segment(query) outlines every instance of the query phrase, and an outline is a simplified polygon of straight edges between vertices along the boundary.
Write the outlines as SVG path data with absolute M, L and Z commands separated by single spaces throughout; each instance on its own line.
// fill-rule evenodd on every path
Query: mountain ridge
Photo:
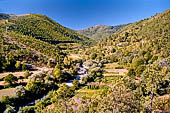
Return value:
M 91 26 L 91 27 L 79 30 L 77 30 L 77 32 L 85 36 L 89 37 L 89 38 L 94 40 L 97 41 L 101 40 L 109 36 L 110 35 L 111 35 L 119 30 L 125 26 L 127 25 L 123 24 L 121 25 L 114 26 L 108 25 L 99 25 Z

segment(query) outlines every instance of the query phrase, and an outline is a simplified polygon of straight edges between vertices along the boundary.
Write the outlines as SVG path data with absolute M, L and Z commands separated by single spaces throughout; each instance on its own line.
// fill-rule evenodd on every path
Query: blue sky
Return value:
M 46 15 L 63 25 L 72 29 L 81 29 L 89 27 L 100 24 L 107 25 L 112 25 L 125 24 L 141 20 L 142 19 L 150 17 L 156 14 L 156 13 L 160 13 L 170 8 L 170 0 L 0 0 L 0 13 L 17 14 L 34 13 L 38 13 Z

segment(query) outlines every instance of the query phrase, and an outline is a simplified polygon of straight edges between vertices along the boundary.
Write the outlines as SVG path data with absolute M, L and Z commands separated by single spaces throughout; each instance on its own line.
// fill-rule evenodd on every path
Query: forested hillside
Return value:
M 121 63 L 126 64 L 131 63 L 134 57 L 140 57 L 148 55 L 150 55 L 150 57 L 158 56 L 158 58 L 165 58 L 169 57 L 170 48 L 169 43 L 170 45 L 170 34 L 169 30 L 170 26 L 170 10 L 168 10 L 160 14 L 156 14 L 156 15 L 150 18 L 146 19 L 140 21 L 129 25 L 124 28 L 116 33 L 107 38 L 102 41 L 99 42 L 97 47 L 102 49 L 98 49 L 99 51 L 104 50 L 105 53 L 106 51 L 106 55 L 110 55 L 108 54 L 113 53 L 113 55 L 118 55 L 118 56 L 121 61 Z M 151 59 L 146 59 L 149 60 Z
M 85 46 L 83 45 L 88 45 L 92 42 L 87 37 L 80 35 L 74 31 L 59 24 L 53 20 L 46 16 L 38 14 L 35 14 L 15 15 L 1 14 L 2 19 L 0 22 L 0 31 L 3 38 L 4 36 L 8 37 L 9 41 L 12 40 L 15 42 L 25 45 L 27 50 L 29 48 L 34 50 L 47 56 L 55 58 L 56 56 L 60 51 L 60 50 L 67 49 L 71 48 L 69 49 Z
M 3 14 L 4 19 L 0 21 L 1 25 L 1 30 L 4 34 L 5 33 L 7 29 L 8 35 L 9 35 L 13 38 L 16 38 L 17 36 L 17 40 L 22 40 L 22 42 L 28 38 L 20 38 L 23 37 L 28 37 L 33 38 L 26 43 L 31 46 L 33 43 L 37 43 L 35 40 L 36 40 L 42 43 L 47 44 L 45 47 L 46 48 L 48 44 L 50 46 L 63 45 L 61 49 L 70 48 L 72 47 L 71 44 L 77 45 L 80 47 L 82 47 L 82 45 L 88 45 L 92 42 L 88 38 L 79 34 L 74 31 L 59 24 L 45 15 L 35 14 L 16 15 L 10 15 L 9 18 L 5 18 L 4 15 L 6 14 Z M 56 47 L 52 47 L 50 48 L 54 48 Z M 7 27 L 7 28 L 4 27 L 8 26 Z M 6 19 L 8 20 L 3 20 Z M 36 45 L 35 48 L 37 47 Z
M 87 37 L 80 35 L 72 30 L 61 25 L 57 23 L 51 19 L 46 16 L 38 14 L 13 15 L 4 14 L 0 14 L 1 15 L 0 26 L 0 34 L 1 46 L 0 44 L 1 49 L 0 53 L 1 59 L 1 71 L 12 71 L 16 70 L 15 67 L 16 62 L 18 61 L 22 64 L 24 62 L 29 64 L 42 65 L 47 65 L 47 63 L 54 62 L 54 66 L 57 61 L 58 63 L 58 58 L 62 58 L 60 60 L 66 55 L 62 50 L 66 48 L 65 47 L 73 49 L 71 48 L 81 47 L 87 45 L 91 42 L 90 41 Z M 61 45 L 63 44 L 64 46 Z
M 46 16 L 38 14 L 30 14 L 28 15 L 18 16 L 14 18 L 9 19 L 9 23 L 13 23 L 15 25 L 10 27 L 10 30 L 21 33 L 25 35 L 31 36 L 41 40 L 45 41 L 49 43 L 54 44 L 65 42 L 80 42 L 87 41 L 88 39 L 88 38 L 78 34 L 71 30 L 59 24 L 53 20 Z

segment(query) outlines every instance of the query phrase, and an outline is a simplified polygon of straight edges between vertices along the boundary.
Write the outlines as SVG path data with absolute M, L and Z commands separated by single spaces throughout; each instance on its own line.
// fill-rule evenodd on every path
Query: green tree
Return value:
M 35 82 L 34 82 L 30 80 L 27 84 L 26 87 L 27 90 L 33 94 L 40 94 L 43 88 L 43 83 L 39 81 Z
M 22 64 L 22 70 L 28 70 L 28 67 L 24 64 Z
M 136 73 L 134 69 L 132 68 L 130 68 L 127 74 L 129 77 L 135 78 L 136 77 Z
M 135 69 L 139 66 L 145 63 L 145 59 L 141 57 L 142 58 L 134 58 L 132 61 L 133 66 Z
M 73 83 L 73 87 L 76 89 L 79 89 L 80 85 L 79 81 L 77 80 L 73 80 L 72 85 Z
M 47 64 L 47 67 L 49 68 L 53 67 L 51 65 L 50 59 Z
M 145 90 L 143 90 L 146 96 L 145 100 L 145 104 L 148 105 L 148 108 L 145 108 L 149 110 L 150 111 L 147 111 L 151 113 L 153 110 L 153 102 L 155 101 L 153 101 L 155 97 L 155 96 L 159 95 L 157 94 L 157 90 L 159 89 L 159 84 L 163 82 L 165 76 L 162 74 L 161 73 L 157 67 L 159 65 L 155 64 L 151 64 L 153 65 L 148 65 L 148 66 L 144 72 L 142 77 L 142 81 L 141 85 L 145 86 L 142 88 Z
M 19 70 L 21 69 L 21 62 L 19 61 L 17 61 L 15 65 L 16 69 Z
M 62 73 L 60 65 L 56 65 L 53 71 L 53 76 L 59 81 L 63 80 L 62 79 Z
M 27 70 L 24 74 L 24 78 L 29 79 L 27 78 L 33 74 L 34 73 L 32 73 Z
M 69 68 L 71 64 L 71 59 L 67 57 L 65 57 L 64 60 L 64 64 L 66 68 Z
M 9 84 L 9 86 L 13 85 L 13 83 L 17 81 L 17 77 L 16 77 L 12 74 L 8 74 L 8 75 L 4 77 L 4 81 Z
M 74 91 L 69 88 L 66 84 L 61 84 L 60 88 L 55 92 L 54 93 L 53 95 L 56 95 L 51 99 L 52 103 L 55 103 L 55 107 L 58 109 L 56 109 L 57 111 L 55 112 L 63 112 L 68 113 L 69 109 L 70 109 L 67 102 L 68 102 L 69 98 L 71 98 L 73 96 L 74 92 Z

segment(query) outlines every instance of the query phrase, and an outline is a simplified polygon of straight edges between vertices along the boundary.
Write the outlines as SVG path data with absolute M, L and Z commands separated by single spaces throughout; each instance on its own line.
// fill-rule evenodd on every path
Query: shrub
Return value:
M 8 105 L 5 111 L 3 112 L 6 113 L 16 113 L 16 112 L 15 108 L 9 105 Z
M 15 65 L 16 69 L 19 70 L 21 69 L 21 62 L 19 61 L 17 61 Z
M 8 74 L 8 75 L 4 77 L 4 81 L 7 83 L 8 83 L 9 86 L 13 85 L 14 82 L 17 81 L 17 77 L 16 77 L 12 74 Z
M 24 74 L 24 78 L 29 79 L 27 78 L 33 74 L 34 73 L 30 73 L 29 71 L 26 71 Z
M 26 94 L 26 89 L 22 86 L 18 86 L 15 88 L 16 94 L 16 96 L 20 97 L 24 97 Z
M 136 73 L 134 69 L 132 68 L 130 68 L 127 74 L 129 77 L 135 77 L 136 75 Z
M 35 113 L 34 109 L 35 111 L 35 108 L 31 106 L 27 106 L 27 107 L 22 108 L 17 112 L 20 113 Z
M 122 66 L 119 66 L 115 67 L 115 69 L 124 69 L 124 67 Z
M 22 64 L 22 70 L 28 70 L 28 67 L 24 64 Z
M 73 86 L 75 89 L 79 89 L 80 85 L 79 81 L 77 80 L 73 80 L 72 84 L 73 82 Z
M 144 58 L 134 58 L 132 62 L 133 66 L 135 69 L 140 65 L 144 64 L 145 60 Z

